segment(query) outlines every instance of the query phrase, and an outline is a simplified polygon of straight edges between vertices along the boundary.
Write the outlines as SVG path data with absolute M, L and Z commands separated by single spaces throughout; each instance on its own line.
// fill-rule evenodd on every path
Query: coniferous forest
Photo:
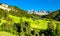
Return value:
M 13 10 L 8 11 L 0 8 L 0 36 L 60 36 L 60 10 L 59 9 L 55 11 L 54 11 L 51 13 L 47 15 L 42 16 L 35 14 L 31 14 L 27 13 L 27 11 L 21 9 L 15 6 L 10 6 L 10 4 L 8 8 L 12 8 Z M 1 4 L 0 3 L 0 5 L 1 5 Z

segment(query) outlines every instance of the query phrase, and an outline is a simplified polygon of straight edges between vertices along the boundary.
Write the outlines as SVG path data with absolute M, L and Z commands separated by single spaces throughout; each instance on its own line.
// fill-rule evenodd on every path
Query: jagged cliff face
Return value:
M 0 9 L 6 10 L 9 11 L 11 10 L 16 11 L 16 8 L 15 10 L 13 6 L 10 6 L 6 4 L 0 4 Z
M 33 10 L 29 10 L 28 13 L 31 14 L 35 14 L 42 15 L 46 15 L 51 14 L 43 10 L 36 12 L 38 11 Z
M 49 13 L 43 10 L 41 10 L 41 11 L 36 13 L 36 14 L 43 15 L 48 15 Z
M 9 11 L 12 10 L 12 9 L 8 7 L 9 6 L 5 4 L 1 4 L 0 7 L 1 9 Z

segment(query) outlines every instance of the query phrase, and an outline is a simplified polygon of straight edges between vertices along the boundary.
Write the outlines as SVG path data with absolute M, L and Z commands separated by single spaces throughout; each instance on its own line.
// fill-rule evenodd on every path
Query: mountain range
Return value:
M 56 34 L 55 34 L 56 32 L 58 33 L 57 31 L 60 31 L 60 28 L 59 27 L 60 27 L 60 10 L 59 9 L 52 12 L 49 12 L 49 11 L 48 12 L 44 11 L 44 10 L 38 11 L 37 13 L 36 11 L 32 11 L 32 12 L 30 11 L 29 13 L 28 11 L 25 11 L 26 10 L 20 9 L 19 7 L 16 6 L 11 6 L 12 5 L 2 4 L 2 3 L 0 4 L 0 34 L 1 36 L 13 36 L 14 35 L 14 36 L 40 36 L 41 35 L 44 36 L 45 35 L 46 36 L 47 35 L 47 36 L 51 36 L 52 35 L 53 36 L 53 34 L 56 35 Z M 43 33 L 44 35 L 42 35 Z M 51 32 L 49 33 L 49 32 Z M 58 34 L 57 35 L 58 36 Z M 31 13 L 30 12 L 31 12 Z M 48 13 L 48 14 L 47 13 Z M 53 33 L 52 33 L 53 32 Z M 60 32 L 59 32 L 60 33 Z
M 29 18 L 33 17 L 37 17 L 41 16 L 43 18 L 48 18 L 58 20 L 60 19 L 60 10 L 58 10 L 51 12 L 47 12 L 43 10 L 39 11 L 38 12 L 33 10 L 29 10 L 28 12 L 19 8 L 15 6 L 12 6 L 5 4 L 0 3 L 0 15 L 5 15 L 3 14 L 5 13 L 1 14 L 3 13 L 1 12 L 6 12 L 14 16 L 21 17 L 31 17 Z

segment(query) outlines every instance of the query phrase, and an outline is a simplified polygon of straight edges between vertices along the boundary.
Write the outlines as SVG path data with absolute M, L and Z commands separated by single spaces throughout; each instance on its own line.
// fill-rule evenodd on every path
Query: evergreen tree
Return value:
M 52 21 L 48 23 L 48 30 L 49 36 L 55 36 L 54 24 L 53 26 L 54 23 Z
M 56 30 L 56 35 L 59 36 L 60 36 L 60 23 L 57 23 Z

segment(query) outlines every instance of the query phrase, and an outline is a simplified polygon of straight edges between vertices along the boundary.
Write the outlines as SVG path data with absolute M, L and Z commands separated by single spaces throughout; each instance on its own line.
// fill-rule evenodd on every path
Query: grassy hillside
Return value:
M 0 31 L 0 36 L 16 36 L 16 35 L 3 31 Z
M 36 14 L 32 14 L 32 15 L 27 13 L 27 12 L 23 10 L 18 8 L 19 7 L 14 6 L 10 6 L 8 7 L 14 9 L 9 11 L 1 9 L 0 10 L 0 36 L 17 36 L 15 35 L 19 36 L 17 35 L 22 36 L 33 36 L 37 35 L 35 36 L 44 34 L 46 36 L 51 35 L 49 36 L 53 35 L 57 35 L 55 34 L 59 35 L 57 34 L 60 33 L 60 32 L 57 31 L 60 31 L 60 27 L 59 29 L 60 25 L 60 21 L 55 21 L 60 19 L 60 10 L 56 11 L 55 11 L 52 13 L 46 16 L 45 17 L 47 18 L 43 18 Z M 40 19 L 41 18 L 43 19 Z M 58 29 L 57 30 L 57 28 L 58 28 Z M 57 32 L 57 33 L 56 34 L 56 32 Z
M 6 23 L 6 22 L 9 22 L 7 20 L 4 20 L 4 18 L 3 18 L 6 15 L 6 17 L 9 17 L 10 19 L 13 19 L 14 23 L 20 23 L 20 20 L 22 16 L 22 21 L 24 21 L 24 22 L 26 21 L 29 22 L 30 25 L 31 25 L 32 28 L 39 28 L 39 29 L 41 28 L 41 29 L 47 29 L 47 25 L 49 20 L 47 21 L 47 19 L 33 20 L 31 17 L 30 18 L 27 18 L 26 15 L 28 16 L 29 14 L 27 15 L 27 13 L 26 12 L 23 13 L 23 12 L 20 13 L 20 12 L 16 12 L 16 11 L 12 12 L 11 10 L 10 13 L 5 14 L 6 12 L 5 10 L 2 9 L 0 9 L 1 14 L 0 14 L 2 18 L 1 18 L 1 23 L 0 24 L 1 25 L 3 22 Z M 56 15 L 59 14 L 58 11 L 56 11 L 52 13 L 50 15 L 48 15 L 49 18 L 54 18 Z M 14 7 L 16 10 L 19 10 L 19 11 L 24 11 L 17 8 L 17 7 Z M 53 21 L 55 23 L 55 20 Z M 20 18 L 19 15 L 21 16 Z M 26 13 L 26 14 L 24 14 L 24 13 Z M 24 14 L 24 15 L 21 14 Z M 3 12 L 5 12 L 3 13 Z M 15 14 L 15 13 L 17 13 Z M 9 15 L 7 16 L 7 15 Z M 25 15 L 25 16 L 24 16 Z
M 0 30 L 3 29 L 0 33 L 3 33 L 3 34 L 6 33 L 5 35 L 8 36 L 8 35 L 15 36 L 13 34 L 9 34 L 10 33 L 14 32 L 14 34 L 16 34 L 16 27 L 15 30 L 12 29 L 8 27 L 11 25 L 12 28 L 14 28 L 14 27 L 12 27 L 13 23 L 19 24 L 18 23 L 21 23 L 22 22 L 22 25 L 25 22 L 29 23 L 31 27 L 30 28 L 31 28 L 31 31 L 32 29 L 42 29 L 42 30 L 47 30 L 48 29 L 48 25 L 50 21 L 50 23 L 53 24 L 55 30 L 56 28 L 57 23 L 60 23 L 59 21 L 56 21 L 52 19 L 47 19 L 48 18 L 40 19 L 40 20 L 34 20 L 32 18 L 23 17 L 21 18 L 21 17 L 13 16 L 9 14 L 8 16 L 9 16 L 10 19 L 13 19 L 13 21 L 7 20 L 2 18 L 1 20 L 0 26 L 2 26 L 2 28 Z M 6 24 L 9 25 L 9 26 L 6 26 L 7 29 L 4 29 L 5 27 L 3 28 L 4 25 L 3 25 L 4 23 L 10 23 L 10 24 Z M 4 36 L 4 35 L 0 34 L 1 36 Z M 9 33 L 9 29 L 11 29 Z M 2 32 L 2 31 L 6 31 L 6 32 Z M 23 20 L 21 21 L 21 19 Z M 8 35 L 6 35 L 8 33 Z M 12 22 L 14 22 L 12 23 Z M 23 21 L 23 22 L 22 21 Z M 15 25 L 15 24 L 14 24 Z
M 39 28 L 43 29 L 47 29 L 48 26 L 47 25 L 49 21 L 48 19 L 44 19 L 36 20 L 32 20 L 32 18 L 30 18 L 22 17 L 22 21 L 25 22 L 26 21 L 30 23 L 28 24 L 30 24 L 32 28 L 37 28 L 41 29 Z M 20 21 L 21 17 L 18 17 L 10 15 L 9 16 L 12 20 L 13 18 L 14 23 L 20 23 Z M 3 22 L 6 23 L 9 21 L 5 20 L 1 19 L 1 21 L 0 26 L 2 22 L 3 24 Z M 58 21 L 53 20 L 54 23 L 58 23 Z
M 57 11 L 54 11 L 50 14 L 45 17 L 49 18 L 54 19 L 56 20 L 59 20 L 60 22 L 60 10 L 55 10 Z

